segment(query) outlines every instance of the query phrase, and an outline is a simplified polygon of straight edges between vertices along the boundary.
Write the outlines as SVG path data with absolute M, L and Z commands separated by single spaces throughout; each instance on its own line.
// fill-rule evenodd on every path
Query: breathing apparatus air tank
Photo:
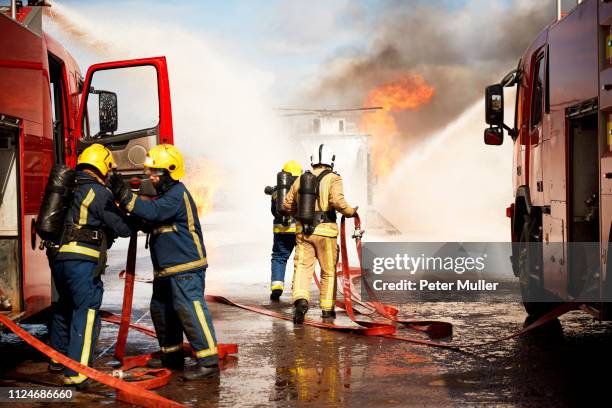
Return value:
M 278 213 L 282 215 L 287 215 L 286 211 L 284 211 L 283 206 L 284 201 L 295 179 L 289 172 L 283 171 L 277 172 L 276 197 L 276 201 L 275 205 Z
M 47 241 L 58 244 L 60 240 L 65 218 L 68 210 L 72 204 L 76 182 L 76 173 L 74 169 L 62 164 L 56 164 L 52 169 L 50 173 L 41 205 L 36 222 L 36 232 L 43 241 Z
M 314 221 L 315 211 L 315 205 L 318 194 L 318 177 L 309 171 L 304 172 L 300 177 L 299 199 L 298 203 L 297 220 L 303 224 L 304 228 L 304 232 L 308 234 L 309 230 L 313 229 L 312 225 Z

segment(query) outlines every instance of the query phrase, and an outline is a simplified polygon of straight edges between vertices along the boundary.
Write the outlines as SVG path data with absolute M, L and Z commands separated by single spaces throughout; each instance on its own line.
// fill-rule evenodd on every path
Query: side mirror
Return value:
M 504 120 L 503 88 L 501 84 L 495 84 L 487 87 L 485 91 L 485 115 L 486 123 L 493 126 L 503 126 Z
M 498 127 L 491 127 L 484 130 L 484 143 L 488 145 L 503 145 L 503 130 Z
M 117 97 L 116 93 L 107 91 L 96 91 L 99 95 L 99 119 L 100 135 L 111 134 L 118 130 L 118 118 Z

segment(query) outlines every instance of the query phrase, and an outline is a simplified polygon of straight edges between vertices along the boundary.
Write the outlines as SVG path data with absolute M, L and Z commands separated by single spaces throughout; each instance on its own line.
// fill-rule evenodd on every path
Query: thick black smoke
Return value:
M 404 142 L 419 140 L 454 119 L 478 98 L 482 98 L 484 86 L 498 81 L 508 71 L 514 68 L 522 54 L 539 32 L 553 20 L 555 12 L 554 2 L 514 0 L 505 4 L 498 1 L 474 1 L 459 5 L 443 1 L 430 1 L 425 4 L 396 0 L 386 2 L 383 12 L 376 20 L 370 34 L 372 40 L 364 54 L 350 56 L 338 55 L 323 68 L 318 86 L 305 96 L 306 101 L 318 101 L 329 106 L 360 106 L 370 90 L 382 84 L 395 80 L 401 74 L 421 74 L 427 83 L 435 86 L 436 92 L 430 103 L 417 110 L 396 113 L 395 117 Z

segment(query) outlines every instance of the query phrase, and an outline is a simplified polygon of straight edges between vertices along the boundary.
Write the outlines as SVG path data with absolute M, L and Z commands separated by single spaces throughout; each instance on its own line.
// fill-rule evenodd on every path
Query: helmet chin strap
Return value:
M 178 182 L 178 181 L 173 180 L 170 176 L 169 172 L 166 171 L 165 170 L 161 176 L 159 176 L 159 181 L 154 187 L 158 194 L 162 194 L 169 190 L 172 186 Z

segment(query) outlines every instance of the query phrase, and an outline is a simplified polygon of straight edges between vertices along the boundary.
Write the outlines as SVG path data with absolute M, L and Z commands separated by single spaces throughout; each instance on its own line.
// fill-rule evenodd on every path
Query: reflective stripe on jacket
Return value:
M 74 196 L 73 203 L 67 214 L 66 224 L 72 223 L 76 229 L 84 227 L 109 230 L 118 236 L 125 237 L 130 236 L 131 230 L 124 220 L 122 212 L 115 203 L 112 193 L 103 185 L 101 180 L 84 171 L 77 171 L 76 175 L 78 183 Z M 60 260 L 84 260 L 97 262 L 100 256 L 100 245 L 75 241 L 71 241 L 61 246 L 55 259 Z
M 206 252 L 196 206 L 190 194 L 184 185 L 179 182 L 172 186 L 169 190 L 152 200 L 144 200 L 131 192 L 122 204 L 132 213 L 153 223 L 153 230 L 150 240 L 151 257 L 156 277 L 162 277 L 184 272 L 200 269 L 207 266 Z

